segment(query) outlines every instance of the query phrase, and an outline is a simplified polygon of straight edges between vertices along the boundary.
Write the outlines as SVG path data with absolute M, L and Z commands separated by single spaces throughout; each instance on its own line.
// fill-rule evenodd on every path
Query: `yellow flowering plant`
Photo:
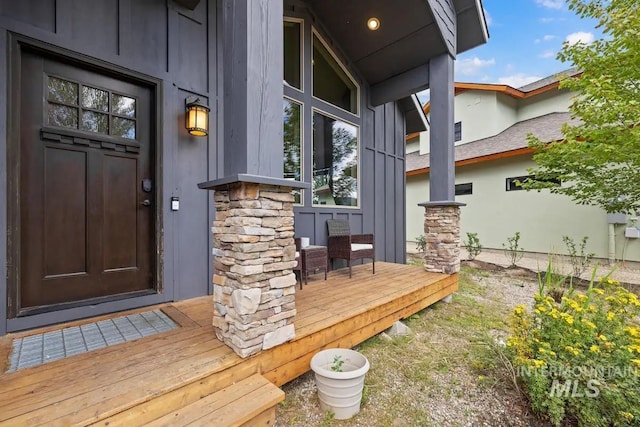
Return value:
M 507 352 L 534 411 L 549 419 L 555 426 L 575 420 L 581 426 L 640 425 L 640 356 L 640 328 L 637 323 L 640 315 L 640 302 L 637 295 L 627 290 L 609 276 L 596 280 L 595 268 L 590 283 L 585 291 L 576 290 L 571 284 L 559 293 L 557 285 L 539 277 L 539 291 L 535 296 L 532 310 L 528 310 L 524 305 L 516 307 L 511 316 L 511 333 L 507 340 Z M 550 290 L 555 297 L 549 296 Z

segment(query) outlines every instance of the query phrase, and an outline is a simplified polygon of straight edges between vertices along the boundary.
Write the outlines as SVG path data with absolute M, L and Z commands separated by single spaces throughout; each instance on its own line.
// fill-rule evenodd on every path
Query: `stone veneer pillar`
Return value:
M 425 269 L 428 271 L 449 274 L 457 273 L 460 268 L 460 206 L 464 206 L 464 204 L 453 202 L 439 204 L 434 202 L 427 202 L 419 204 L 425 207 L 425 212 L 424 227 L 426 242 L 426 247 L 424 259 L 425 263 Z
M 296 281 L 293 271 L 295 260 L 293 197 L 290 187 L 244 182 L 229 184 L 228 189 L 216 189 L 214 196 L 216 211 L 216 219 L 213 224 L 214 278 L 214 309 L 213 324 L 217 337 L 229 346 L 241 357 L 247 357 L 258 352 L 281 344 L 294 338 L 295 334 L 293 319 L 296 314 L 294 294 Z

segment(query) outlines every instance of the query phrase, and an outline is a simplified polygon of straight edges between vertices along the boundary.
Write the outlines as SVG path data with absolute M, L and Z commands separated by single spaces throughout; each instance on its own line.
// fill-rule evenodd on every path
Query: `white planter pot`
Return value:
M 334 348 L 320 351 L 311 359 L 311 368 L 314 372 L 322 411 L 330 411 L 334 413 L 336 419 L 348 419 L 359 412 L 365 376 L 370 366 L 365 356 L 353 350 L 347 349 Z M 344 363 L 340 372 L 332 371 L 331 366 L 333 365 L 335 356 L 339 356 Z

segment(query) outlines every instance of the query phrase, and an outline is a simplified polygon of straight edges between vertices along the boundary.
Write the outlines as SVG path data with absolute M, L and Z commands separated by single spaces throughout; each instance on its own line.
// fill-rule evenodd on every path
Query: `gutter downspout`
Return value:
M 615 224 L 609 222 L 608 227 L 608 260 L 610 265 L 615 264 L 616 246 L 615 231 Z

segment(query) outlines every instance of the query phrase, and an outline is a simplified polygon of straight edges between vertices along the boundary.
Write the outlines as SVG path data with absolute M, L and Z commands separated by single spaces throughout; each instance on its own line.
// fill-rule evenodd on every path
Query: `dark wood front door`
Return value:
M 88 304 L 104 298 L 125 297 L 154 290 L 155 217 L 156 195 L 151 128 L 151 89 L 37 54 L 23 51 L 20 68 L 20 129 L 18 179 L 18 219 L 19 245 L 16 302 L 16 315 L 59 309 L 69 305 Z

